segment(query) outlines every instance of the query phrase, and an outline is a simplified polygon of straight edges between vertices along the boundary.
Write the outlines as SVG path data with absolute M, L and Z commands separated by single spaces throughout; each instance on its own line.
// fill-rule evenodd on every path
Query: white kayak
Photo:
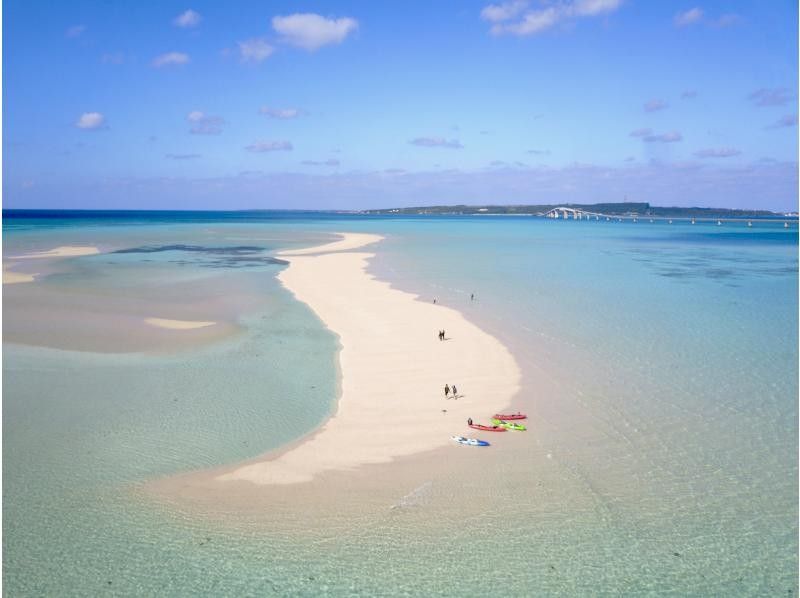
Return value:
M 472 438 L 468 438 L 460 436 L 452 436 L 452 440 L 453 440 L 461 444 L 473 446 L 490 446 L 489 442 L 477 439 Z

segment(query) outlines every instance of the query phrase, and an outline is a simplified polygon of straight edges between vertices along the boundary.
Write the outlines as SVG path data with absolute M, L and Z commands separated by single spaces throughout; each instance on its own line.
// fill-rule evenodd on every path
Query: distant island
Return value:
M 797 213 L 786 214 L 773 212 L 768 210 L 689 207 L 668 207 L 652 206 L 646 202 L 621 202 L 619 203 L 573 204 L 510 205 L 472 205 L 428 206 L 365 210 L 361 213 L 387 215 L 391 214 L 408 215 L 434 214 L 447 215 L 512 215 L 545 216 L 557 209 L 563 208 L 588 213 L 622 217 L 684 218 L 774 218 L 797 217 Z

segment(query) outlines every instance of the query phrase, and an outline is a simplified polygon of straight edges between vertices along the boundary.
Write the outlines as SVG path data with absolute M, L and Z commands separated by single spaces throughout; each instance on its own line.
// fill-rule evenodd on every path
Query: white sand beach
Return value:
M 144 320 L 149 325 L 161 328 L 176 330 L 186 330 L 202 328 L 213 326 L 218 323 L 214 321 L 200 321 L 178 320 L 149 317 Z
M 458 311 L 392 288 L 365 272 L 371 253 L 350 251 L 381 240 L 378 235 L 344 234 L 342 241 L 280 255 L 293 258 L 278 278 L 298 299 L 308 304 L 327 326 L 340 336 L 341 394 L 335 414 L 315 434 L 287 451 L 268 454 L 251 462 L 228 469 L 215 478 L 220 482 L 245 481 L 260 485 L 306 483 L 322 472 L 352 470 L 362 465 L 382 463 L 452 444 L 451 435 L 469 433 L 465 419 L 487 423 L 492 414 L 508 406 L 519 387 L 521 373 L 512 355 L 499 341 L 466 320 Z M 460 397 L 445 399 L 444 384 L 457 385 Z M 487 437 L 502 435 L 472 431 L 474 436 Z M 448 340 L 439 341 L 437 334 L 444 328 Z

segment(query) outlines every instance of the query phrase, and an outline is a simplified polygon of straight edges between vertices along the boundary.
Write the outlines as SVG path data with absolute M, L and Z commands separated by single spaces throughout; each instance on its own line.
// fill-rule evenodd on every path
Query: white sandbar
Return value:
M 35 274 L 31 274 L 11 271 L 8 264 L 3 264 L 2 279 L 2 284 L 14 284 L 31 282 L 35 280 Z
M 418 300 L 416 295 L 398 290 L 366 273 L 367 262 L 373 254 L 360 252 L 323 253 L 355 248 L 381 240 L 378 235 L 346 234 L 340 242 L 280 255 L 291 256 L 290 265 L 278 278 L 298 299 L 309 305 L 325 324 L 340 337 L 341 393 L 336 413 L 306 441 L 282 453 L 271 453 L 244 465 L 236 466 L 215 478 L 219 481 L 241 480 L 261 485 L 308 482 L 316 475 L 329 470 L 347 471 L 365 464 L 385 463 L 394 459 L 452 444 L 451 435 L 464 433 L 467 417 L 487 423 L 492 414 L 508 406 L 519 388 L 520 374 L 516 361 L 503 344 L 468 321 L 455 309 Z M 445 400 L 444 383 L 456 384 L 461 395 L 457 400 Z M 443 328 L 449 340 L 439 341 L 436 333 Z

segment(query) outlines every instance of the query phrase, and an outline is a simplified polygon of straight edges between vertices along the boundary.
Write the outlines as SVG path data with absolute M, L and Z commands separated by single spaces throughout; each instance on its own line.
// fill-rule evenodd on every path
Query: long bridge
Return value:
M 649 222 L 662 221 L 672 224 L 673 220 L 680 221 L 688 221 L 692 224 L 702 221 L 709 222 L 716 221 L 716 225 L 721 225 L 725 222 L 733 223 L 746 221 L 748 227 L 753 227 L 753 219 L 741 218 L 691 217 L 683 216 L 673 217 L 642 215 L 634 213 L 610 215 L 566 206 L 557 206 L 545 212 L 537 214 L 539 216 L 553 219 L 594 220 L 617 221 L 622 223 L 623 220 L 637 222 L 640 218 L 649 220 Z M 759 222 L 772 222 L 783 223 L 784 228 L 790 228 L 790 222 L 796 224 L 798 219 L 785 220 L 780 218 L 764 220 Z
M 553 208 L 546 212 L 539 215 L 546 217 L 557 219 L 559 218 L 580 220 L 585 219 L 589 220 L 593 219 L 598 220 L 602 218 L 612 219 L 612 216 L 600 213 L 590 212 L 585 210 L 563 206 L 559 206 Z M 621 216 L 615 216 L 618 218 Z

